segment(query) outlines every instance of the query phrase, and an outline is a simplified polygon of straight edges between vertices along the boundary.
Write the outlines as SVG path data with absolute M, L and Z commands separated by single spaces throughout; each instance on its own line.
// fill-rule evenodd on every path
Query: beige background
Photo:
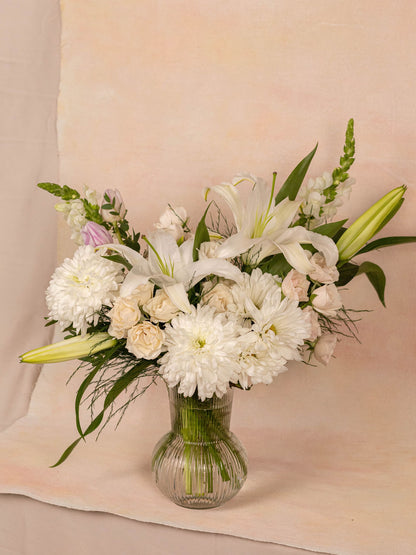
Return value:
M 315 176 L 334 167 L 341 152 L 346 121 L 352 116 L 356 119 L 357 161 L 351 173 L 358 179 L 345 215 L 356 215 L 390 188 L 405 183 L 409 186 L 400 216 L 389 224 L 385 234 L 415 234 L 415 77 L 413 28 L 416 8 L 410 0 L 393 4 L 380 2 L 300 1 L 156 2 L 69 1 L 62 4 L 62 65 L 58 119 L 61 184 L 122 188 L 135 227 L 146 232 L 168 201 L 187 205 L 195 221 L 203 205 L 201 188 L 229 179 L 235 172 L 247 170 L 267 178 L 275 168 L 282 180 L 319 139 L 319 149 L 310 174 Z M 387 310 L 383 309 L 363 276 L 344 293 L 346 306 L 372 309 L 359 324 L 361 344 L 348 340 L 339 345 L 335 362 L 324 369 L 295 365 L 270 388 L 262 387 L 235 400 L 234 427 L 249 447 L 251 481 L 226 513 L 209 513 L 210 526 L 238 531 L 235 515 L 253 515 L 251 535 L 275 533 L 273 541 L 331 553 L 414 553 L 415 503 L 415 329 L 415 246 L 404 246 L 370 256 L 387 271 Z M 2 247 L 4 302 L 2 330 L 4 360 L 0 404 L 3 427 L 23 412 L 37 370 L 17 367 L 16 354 L 46 339 L 41 325 L 44 306 L 40 295 L 55 264 L 52 201 L 33 189 L 33 182 L 57 178 L 54 118 L 58 72 L 57 67 L 58 8 L 55 1 L 5 3 L 1 61 L 2 158 L 6 199 L 15 208 L 5 213 L 7 238 Z M 38 492 L 30 476 L 30 463 L 26 461 L 25 475 L 16 475 L 14 461 L 8 457 L 2 469 L 10 484 Z M 194 527 L 198 517 L 185 516 L 166 506 L 158 521 L 168 516 L 176 526 Z M 81 450 L 67 476 L 78 478 L 86 462 Z M 90 472 L 110 441 L 91 446 Z M 65 230 L 61 229 L 59 258 L 70 251 Z M 151 446 L 157 438 L 158 423 L 145 441 Z M 133 410 L 145 417 L 150 400 Z M 149 498 L 148 510 L 161 506 L 162 500 Z M 78 501 L 100 508 L 95 496 Z M 51 500 L 45 471 L 43 499 Z M 57 397 L 56 412 L 71 400 Z M 49 385 L 54 372 L 48 371 L 42 385 Z M 17 271 L 10 273 L 8 260 L 15 260 Z M 37 402 L 49 390 L 37 388 Z M 155 402 L 165 404 L 164 395 L 156 393 Z M 7 539 L 13 523 L 5 519 Z

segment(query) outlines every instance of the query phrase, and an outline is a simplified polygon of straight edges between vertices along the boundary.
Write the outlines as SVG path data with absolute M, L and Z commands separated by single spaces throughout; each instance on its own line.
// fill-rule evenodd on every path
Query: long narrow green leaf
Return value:
M 373 286 L 383 306 L 386 306 L 384 298 L 386 279 L 385 275 L 381 267 L 376 264 L 367 261 L 361 264 L 358 270 L 357 275 L 365 273 L 370 282 Z
M 316 152 L 318 146 L 318 142 L 315 147 L 295 168 L 291 173 L 279 191 L 275 198 L 275 204 L 277 204 L 287 197 L 291 200 L 295 200 L 297 194 L 312 160 Z
M 74 441 L 64 452 L 56 463 L 52 467 L 58 466 L 64 462 L 72 452 L 79 442 L 82 439 L 96 430 L 100 425 L 103 419 L 105 413 L 108 408 L 125 389 L 149 366 L 154 363 L 152 361 L 143 359 L 135 366 L 125 374 L 118 379 L 111 388 L 104 401 L 103 408 L 91 422 L 81 437 Z
M 347 221 L 347 219 L 345 219 L 340 221 L 323 224 L 313 229 L 312 231 L 331 238 L 335 236 L 342 227 Z
M 193 261 L 198 261 L 198 250 L 200 246 L 203 242 L 208 242 L 210 239 L 208 229 L 205 222 L 206 215 L 211 203 L 209 204 L 200 220 L 196 229 L 193 247 Z
M 84 434 L 81 427 L 79 410 L 82 398 L 86 390 L 93 379 L 100 369 L 101 369 L 102 365 L 100 364 L 91 371 L 83 381 L 80 386 L 77 393 L 75 401 L 75 405 L 76 423 L 77 430 L 81 437 L 84 438 Z
M 362 248 L 357 254 L 357 255 L 372 251 L 373 250 L 396 245 L 416 242 L 416 236 L 398 236 L 394 237 L 386 237 L 378 239 L 369 243 Z

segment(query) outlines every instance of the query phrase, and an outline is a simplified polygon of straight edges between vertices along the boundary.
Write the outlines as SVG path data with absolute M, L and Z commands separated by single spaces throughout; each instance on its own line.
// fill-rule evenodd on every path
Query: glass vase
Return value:
M 162 493 L 178 505 L 188 508 L 203 509 L 218 507 L 233 497 L 243 486 L 247 473 L 247 458 L 245 450 L 238 439 L 230 430 L 230 422 L 233 394 L 230 388 L 222 398 L 214 396 L 204 401 L 199 400 L 196 394 L 190 398 L 178 393 L 178 386 L 168 389 L 171 419 L 171 430 L 160 439 L 154 449 L 152 459 L 152 469 L 155 482 Z

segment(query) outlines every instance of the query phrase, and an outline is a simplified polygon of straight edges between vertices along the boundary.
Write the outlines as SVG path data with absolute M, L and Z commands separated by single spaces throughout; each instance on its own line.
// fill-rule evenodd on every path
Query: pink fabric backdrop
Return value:
M 247 170 L 267 178 L 275 168 L 283 181 L 296 162 L 320 140 L 311 176 L 333 168 L 341 152 L 346 121 L 352 116 L 356 119 L 357 161 L 351 173 L 358 179 L 347 213 L 356 215 L 390 188 L 405 183 L 409 186 L 400 216 L 386 227 L 386 234 L 415 234 L 415 77 L 413 24 L 416 8 L 411 0 L 383 6 L 373 0 L 354 3 L 303 0 L 210 2 L 202 0 L 147 3 L 73 0 L 62 3 L 62 72 L 58 119 L 61 183 L 97 187 L 120 187 L 130 208 L 130 216 L 140 230 L 147 231 L 169 201 L 186 205 L 195 220 L 203 205 L 201 188 L 229 179 L 235 172 Z M 368 255 L 387 271 L 387 310 L 383 309 L 363 276 L 344 293 L 346 307 L 372 309 L 359 324 L 361 344 L 348 340 L 338 347 L 334 363 L 324 368 L 294 367 L 269 388 L 261 387 L 238 399 L 233 422 L 251 445 L 251 483 L 234 508 L 247 516 L 257 511 L 261 530 L 251 518 L 251 536 L 274 533 L 273 541 L 339 553 L 413 554 L 415 542 L 414 439 L 416 378 L 414 374 L 415 247 L 411 245 Z M 53 201 L 33 189 L 33 182 L 56 179 L 56 149 L 53 120 L 57 78 L 56 58 L 44 55 L 56 39 L 57 12 L 55 2 L 28 2 L 22 54 L 9 54 L 10 35 L 23 13 L 18 3 L 8 4 L 9 19 L 1 19 L 4 58 L 1 95 L 5 126 L 4 159 L 13 162 L 5 175 L 4 198 L 15 206 L 16 195 L 24 199 L 17 212 L 6 211 L 6 229 L 14 231 L 2 247 L 6 296 L 3 315 L 4 367 L 0 392 L 5 424 L 24 412 L 36 370 L 17 368 L 15 354 L 47 340 L 41 318 L 45 309 L 40 295 L 54 266 Z M 42 450 L 36 473 L 17 476 L 12 458 L 3 458 L 2 491 L 18 491 L 63 505 L 73 502 L 50 485 Z M 37 387 L 37 408 L 51 404 L 52 413 L 69 403 L 69 392 L 57 388 L 56 403 Z M 9 449 L 19 446 L 19 434 L 39 413 L 34 412 L 2 438 Z M 117 498 L 104 505 L 95 495 L 80 500 L 78 506 L 117 512 Z M 198 517 L 183 517 L 168 507 L 163 515 L 177 526 L 195 526 Z M 36 455 L 36 446 L 54 435 L 47 428 L 36 438 L 27 427 L 25 440 Z M 78 482 L 86 463 L 81 451 L 75 458 L 67 478 Z M 60 226 L 59 259 L 71 252 L 66 229 Z M 24 84 L 36 103 L 25 109 L 22 79 L 32 75 L 28 65 L 38 71 Z M 227 525 L 222 514 L 208 517 L 213 529 Z M 232 506 L 227 512 L 231 533 L 239 529 Z M 102 447 L 95 445 L 96 465 L 107 447 L 105 438 Z M 161 501 L 156 495 L 147 508 L 159 510 Z M 17 273 L 6 272 L 10 259 L 16 260 Z M 25 256 L 16 257 L 16 245 L 25 245 Z M 40 27 L 28 25 L 35 14 Z M 266 443 L 272 447 L 272 457 L 263 450 Z M 26 457 L 13 451 L 20 464 Z M 54 377 L 50 370 L 41 384 Z M 271 489 L 270 473 L 277 473 Z M 36 424 L 45 426 L 45 415 Z M 16 320 L 16 297 L 20 309 Z M 263 518 L 267 506 L 269 521 Z

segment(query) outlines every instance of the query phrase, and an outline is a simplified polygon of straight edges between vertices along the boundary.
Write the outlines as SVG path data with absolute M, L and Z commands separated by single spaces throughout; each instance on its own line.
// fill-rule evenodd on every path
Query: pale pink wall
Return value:
M 356 120 L 357 161 L 351 173 L 358 179 L 351 201 L 341 215 L 355 215 L 390 189 L 405 182 L 409 187 L 400 216 L 389 225 L 386 234 L 415 234 L 414 212 L 416 205 L 415 170 L 416 127 L 414 46 L 413 24 L 416 6 L 412 0 L 391 4 L 367 0 L 360 2 L 327 1 L 232 1 L 114 2 L 107 0 L 63 2 L 62 77 L 58 119 L 62 182 L 72 185 L 86 184 L 102 189 L 109 186 L 122 189 L 137 229 L 147 231 L 168 201 L 186 205 L 195 221 L 203 206 L 202 188 L 228 179 L 242 169 L 269 178 L 275 168 L 282 180 L 319 139 L 319 149 L 310 175 L 333 169 L 342 151 L 345 125 L 350 116 Z M 360 325 L 361 344 L 348 340 L 338 347 L 336 360 L 327 368 L 296 367 L 271 386 L 245 396 L 245 403 L 278 399 L 277 427 L 288 419 L 293 427 L 323 426 L 375 437 L 407 436 L 416 420 L 414 360 L 415 296 L 412 277 L 415 271 L 415 246 L 406 246 L 368 256 L 387 270 L 387 310 L 383 309 L 363 276 L 345 294 L 347 307 L 371 309 Z

